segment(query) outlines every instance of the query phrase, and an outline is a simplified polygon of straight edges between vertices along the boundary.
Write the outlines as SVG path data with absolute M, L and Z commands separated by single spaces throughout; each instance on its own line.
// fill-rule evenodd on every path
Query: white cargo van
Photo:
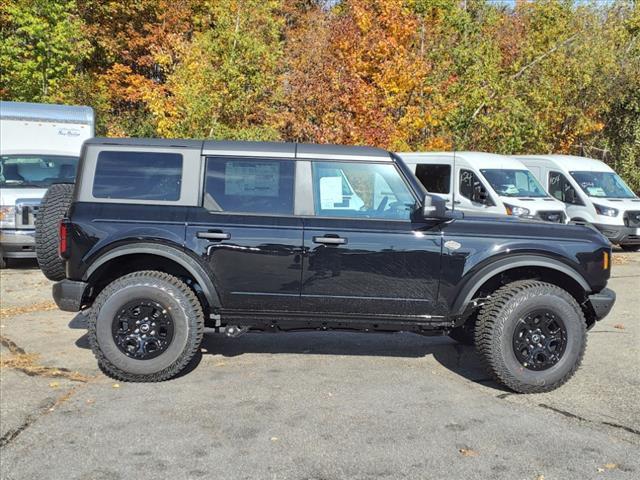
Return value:
M 59 182 L 73 182 L 82 144 L 86 139 L 94 136 L 94 112 L 90 107 L 10 102 L 0 102 L 0 266 L 4 266 L 6 258 L 35 258 L 34 237 L 34 220 L 42 197 L 51 184 Z
M 624 250 L 633 251 L 640 250 L 640 199 L 611 168 L 601 161 L 584 157 L 561 155 L 524 155 L 518 157 L 547 188 L 551 195 L 565 203 L 570 220 L 580 222 L 590 223 L 601 231 L 612 243 L 620 245 Z
M 402 153 L 398 154 L 413 171 L 429 192 L 438 194 L 445 199 L 448 208 L 469 212 L 496 215 L 508 215 L 534 218 L 557 223 L 565 223 L 567 218 L 564 204 L 549 195 L 523 163 L 512 157 L 502 155 L 477 152 L 423 152 L 421 153 Z

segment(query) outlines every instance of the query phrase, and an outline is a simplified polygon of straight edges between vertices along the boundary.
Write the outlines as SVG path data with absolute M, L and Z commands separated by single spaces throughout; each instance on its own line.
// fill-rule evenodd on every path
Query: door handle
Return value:
M 330 245 L 334 245 L 347 244 L 347 239 L 336 236 L 313 236 L 313 242 L 316 243 Z
M 227 240 L 231 238 L 231 236 L 229 233 L 225 233 L 221 231 L 206 231 L 202 232 L 197 232 L 197 238 L 212 240 Z

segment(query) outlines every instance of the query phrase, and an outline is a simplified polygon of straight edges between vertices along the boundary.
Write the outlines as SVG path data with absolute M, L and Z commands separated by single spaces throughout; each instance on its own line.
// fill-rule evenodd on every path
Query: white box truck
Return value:
M 93 137 L 95 121 L 93 109 L 89 107 L 15 102 L 0 102 L 0 266 L 5 266 L 8 258 L 35 258 L 34 223 L 40 202 L 48 187 L 54 183 L 75 181 L 77 163 L 84 140 Z
M 601 161 L 585 157 L 562 155 L 530 155 L 517 156 L 547 188 L 551 195 L 566 204 L 568 214 L 571 221 L 590 224 L 594 226 L 614 244 L 618 244 L 624 251 L 640 251 L 640 200 L 614 170 Z
M 565 205 L 549 195 L 534 176 L 521 161 L 509 156 L 480 152 L 421 152 L 417 153 L 397 153 L 413 171 L 429 192 L 437 194 L 445 200 L 447 207 L 472 214 L 526 217 L 556 223 L 566 223 L 567 219 Z

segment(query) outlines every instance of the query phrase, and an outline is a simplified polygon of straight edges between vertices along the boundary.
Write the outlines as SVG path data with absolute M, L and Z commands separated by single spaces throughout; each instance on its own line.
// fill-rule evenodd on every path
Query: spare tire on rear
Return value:
M 51 280 L 58 281 L 65 278 L 64 262 L 59 256 L 58 252 L 59 240 L 59 224 L 66 214 L 71 202 L 74 188 L 74 184 L 55 184 L 50 186 L 43 198 L 36 217 L 35 228 L 36 255 L 39 266 L 46 277 Z

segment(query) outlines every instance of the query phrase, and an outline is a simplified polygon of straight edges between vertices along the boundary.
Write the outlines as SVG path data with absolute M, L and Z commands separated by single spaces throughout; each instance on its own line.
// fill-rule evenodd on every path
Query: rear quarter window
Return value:
M 180 199 L 182 181 L 183 155 L 174 153 L 123 151 L 103 151 L 98 154 L 93 186 L 93 197 L 98 198 L 166 201 L 176 201 Z

